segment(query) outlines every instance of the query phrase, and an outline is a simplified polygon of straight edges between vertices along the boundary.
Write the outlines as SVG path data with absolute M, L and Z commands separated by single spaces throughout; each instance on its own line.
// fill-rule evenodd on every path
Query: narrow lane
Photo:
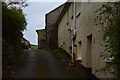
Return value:
M 27 50 L 27 53 L 25 54 L 25 58 L 23 62 L 19 67 L 20 68 L 16 69 L 14 78 L 77 78 L 79 77 L 74 75 L 76 74 L 71 72 L 66 71 L 65 66 L 62 64 L 63 63 L 57 60 L 56 59 L 52 54 L 47 52 L 43 50 Z

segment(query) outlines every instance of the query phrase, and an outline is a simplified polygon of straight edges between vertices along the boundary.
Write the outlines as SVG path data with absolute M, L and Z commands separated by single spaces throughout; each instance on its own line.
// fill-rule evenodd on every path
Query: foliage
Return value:
M 22 10 L 15 8 L 17 9 L 13 8 L 7 8 L 9 7 L 5 4 L 7 3 L 2 3 L 2 48 L 3 46 L 2 51 L 2 62 L 3 66 L 2 64 L 3 69 L 2 73 L 3 78 L 8 78 L 12 76 L 10 75 L 14 73 L 13 70 L 19 63 L 23 57 L 23 53 L 21 40 L 22 36 L 22 32 L 26 27 L 27 23 L 26 22 L 25 17 L 22 11 Z
M 56 60 L 58 60 L 62 62 L 63 64 L 61 65 L 64 65 L 64 68 L 66 72 L 70 73 L 72 72 L 72 74 L 73 74 L 79 78 L 85 79 L 89 77 L 88 76 L 85 71 L 77 66 L 73 66 L 70 64 L 71 60 L 71 56 L 63 49 L 58 47 L 54 48 L 44 48 L 45 51 L 50 52 L 54 57 L 55 55 Z M 66 73 L 66 74 L 67 74 L 68 73 Z
M 16 9 L 21 9 L 21 11 L 23 7 L 24 8 L 27 6 L 29 5 L 25 2 L 23 1 L 20 1 L 16 2 L 18 1 L 11 2 L 13 1 L 4 0 L 4 4 L 9 8 Z
M 106 71 L 111 72 L 109 73 L 116 75 L 119 79 L 120 75 L 120 2 L 117 2 L 111 3 L 110 2 L 106 4 L 103 4 L 101 8 L 95 12 L 98 14 L 100 14 L 96 17 L 95 21 L 98 23 L 96 25 L 100 24 L 102 26 L 102 30 L 104 33 L 103 39 L 105 43 L 105 48 L 104 50 L 105 52 L 101 54 L 101 56 L 103 59 L 108 58 L 114 58 L 111 63 L 107 64 L 105 68 L 101 69 L 101 71 Z M 114 72 L 113 70 L 114 68 Z M 112 73 L 111 71 L 112 69 Z
M 22 48 L 25 49 L 29 49 L 29 46 L 24 43 L 22 43 Z
M 48 48 L 43 49 L 53 54 L 58 58 L 60 58 L 58 59 L 65 61 L 63 60 L 67 61 L 70 61 L 71 58 L 69 54 L 64 50 L 60 48 L 50 48 L 52 49 Z
M 26 21 L 24 16 L 25 15 L 15 9 L 8 9 L 6 5 L 3 4 L 2 8 L 2 12 L 3 16 L 2 14 L 2 19 L 3 23 L 2 21 L 3 25 L 3 34 L 4 32 L 3 36 L 5 39 L 6 36 L 4 35 L 7 35 L 7 37 L 12 35 L 16 35 L 12 37 L 14 38 L 15 37 L 16 39 L 16 36 L 21 35 L 22 37 L 22 32 L 25 28 L 27 24 L 26 25 Z M 12 31 L 9 30 L 13 29 L 12 30 Z
M 30 47 L 31 45 L 31 49 L 38 49 L 38 46 L 36 45 L 32 45 L 31 43 Z

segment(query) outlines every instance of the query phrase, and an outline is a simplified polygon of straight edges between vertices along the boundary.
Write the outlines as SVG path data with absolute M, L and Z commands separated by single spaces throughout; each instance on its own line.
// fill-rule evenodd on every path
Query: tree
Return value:
M 2 51 L 3 56 L 2 54 L 3 61 L 2 59 L 3 63 L 3 72 L 2 70 L 3 74 L 3 78 L 7 78 L 11 77 L 11 75 L 14 69 L 20 61 L 22 59 L 23 55 L 22 46 L 21 40 L 23 33 L 22 35 L 22 30 L 23 32 L 25 28 L 26 29 L 27 22 L 26 21 L 25 16 L 22 11 L 22 7 L 17 8 L 17 7 L 14 6 L 17 4 L 21 4 L 19 3 L 12 3 L 12 1 L 10 5 L 10 2 L 8 6 L 8 3 L 2 3 L 2 48 L 3 46 L 2 50 L 3 52 Z

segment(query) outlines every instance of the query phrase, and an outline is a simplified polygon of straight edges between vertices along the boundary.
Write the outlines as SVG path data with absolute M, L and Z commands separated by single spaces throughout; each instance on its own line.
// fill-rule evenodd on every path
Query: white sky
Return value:
M 27 26 L 27 32 L 26 30 L 23 32 L 24 36 L 23 37 L 27 39 L 29 41 L 30 41 L 31 44 L 33 44 L 37 45 L 38 43 L 38 36 L 36 32 L 36 30 L 40 29 L 44 29 L 45 27 L 45 14 L 49 12 L 59 6 L 65 2 L 67 2 L 65 0 L 62 2 L 28 2 L 29 6 L 28 6 L 24 9 L 24 13 L 28 14 L 27 15 L 26 17 L 28 25 Z

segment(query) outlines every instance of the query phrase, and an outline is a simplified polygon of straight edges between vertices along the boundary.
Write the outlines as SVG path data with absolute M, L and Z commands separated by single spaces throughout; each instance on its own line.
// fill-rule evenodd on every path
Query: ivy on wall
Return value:
M 111 57 L 112 61 L 109 63 L 107 63 L 105 67 L 99 70 L 96 71 L 106 72 L 106 71 L 110 73 L 115 75 L 118 78 L 120 78 L 120 2 L 109 2 L 107 3 L 102 5 L 102 7 L 94 13 L 97 13 L 98 15 L 95 20 L 96 24 L 97 23 L 96 25 L 100 25 L 99 24 L 101 25 L 101 29 L 104 33 L 103 39 L 105 43 L 105 47 L 104 45 L 105 48 L 103 53 L 101 53 L 101 57 L 104 59 L 110 59 Z

